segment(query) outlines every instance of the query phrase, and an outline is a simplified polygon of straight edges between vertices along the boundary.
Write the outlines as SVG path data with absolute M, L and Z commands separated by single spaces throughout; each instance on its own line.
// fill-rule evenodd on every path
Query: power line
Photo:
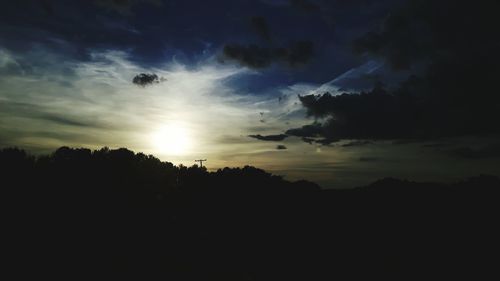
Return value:
M 200 164 L 200 168 L 203 167 L 203 162 L 208 161 L 205 159 L 201 159 L 197 160 L 193 160 L 196 162 L 199 162 Z

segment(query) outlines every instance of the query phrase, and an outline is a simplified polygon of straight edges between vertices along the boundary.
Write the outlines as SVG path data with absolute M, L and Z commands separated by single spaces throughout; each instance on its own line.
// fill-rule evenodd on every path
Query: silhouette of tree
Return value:
M 0 149 L 1 191 L 6 216 L 3 225 L 4 252 L 10 262 L 6 265 L 22 275 L 36 272 L 38 276 L 100 274 L 123 278 L 134 276 L 144 279 L 150 274 L 175 280 L 331 280 L 347 274 L 352 278 L 394 278 L 434 276 L 455 277 L 473 273 L 475 277 L 495 274 L 499 247 L 497 221 L 500 178 L 484 175 L 453 184 L 422 183 L 386 178 L 367 186 L 348 190 L 321 190 L 318 185 L 305 181 L 290 182 L 255 167 L 225 168 L 209 173 L 205 167 L 176 165 L 142 153 L 135 153 L 124 148 L 93 150 L 62 147 L 51 154 L 35 157 L 17 148 Z

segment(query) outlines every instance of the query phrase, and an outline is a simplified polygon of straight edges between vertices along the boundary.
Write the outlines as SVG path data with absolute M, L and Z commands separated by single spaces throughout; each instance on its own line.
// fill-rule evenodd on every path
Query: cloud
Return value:
M 478 2 L 445 0 L 437 2 L 430 0 L 411 0 L 392 12 L 379 28 L 371 31 L 356 40 L 353 45 L 355 50 L 360 53 L 367 53 L 384 58 L 396 68 L 406 68 L 415 63 L 425 60 L 434 60 L 451 59 L 482 55 L 476 51 L 490 52 L 496 49 L 496 40 L 497 29 L 495 28 L 500 22 L 495 13 L 500 7 L 499 1 L 476 1 Z
M 323 139 L 319 139 L 315 141 L 316 143 L 327 146 L 335 142 L 339 142 L 341 140 L 337 138 L 321 138 Z
M 500 10 L 500 1 L 480 1 L 473 4 L 448 0 L 438 2 L 429 0 L 419 1 L 410 0 L 407 4 L 393 11 L 381 27 L 368 33 L 354 42 L 355 51 L 384 59 L 396 70 L 415 68 L 412 75 L 392 91 L 385 91 L 380 85 L 367 92 L 343 94 L 335 96 L 330 94 L 306 95 L 300 98 L 302 104 L 307 110 L 308 116 L 321 120 L 321 135 L 328 138 L 377 139 L 429 139 L 452 136 L 496 134 L 500 132 L 495 120 L 500 120 L 500 97 L 497 93 L 500 70 L 500 54 L 498 50 L 498 26 L 500 22 L 494 11 Z
M 316 12 L 320 10 L 320 7 L 314 3 L 310 1 L 306 0 L 289 0 L 291 6 L 297 9 L 305 12 L 310 13 Z
M 315 143 L 325 145 L 329 145 L 332 143 L 340 141 L 340 139 L 329 134 L 328 130 L 326 130 L 323 124 L 315 122 L 315 123 L 303 126 L 299 128 L 288 129 L 285 133 L 291 136 L 301 137 L 302 141 L 310 144 Z
M 51 2 L 48 0 L 42 0 L 39 2 L 42 9 L 43 9 L 47 16 L 54 16 L 54 9 Z
M 263 135 L 257 134 L 259 135 L 250 135 L 247 137 L 253 138 L 264 141 L 282 141 L 288 137 L 286 134 L 274 135 Z
M 361 162 L 377 162 L 381 160 L 380 158 L 374 157 L 360 157 L 358 160 Z
M 302 137 L 302 141 L 303 141 L 309 144 L 313 144 L 315 141 L 315 139 L 314 138 Z
M 457 60 L 462 63 L 472 57 L 480 59 L 491 56 L 498 58 L 497 51 L 497 36 L 498 32 L 496 28 L 500 23 L 495 13 L 500 7 L 500 3 L 496 1 L 479 1 L 472 3 L 465 1 L 442 0 L 438 2 L 430 0 L 409 0 L 407 4 L 392 12 L 378 29 L 372 30 L 356 40 L 353 45 L 356 52 L 365 53 L 384 58 L 395 68 L 400 69 L 407 68 L 413 64 L 425 61 L 430 61 L 434 64 L 441 63 L 445 60 Z
M 416 126 L 414 116 L 415 110 L 412 105 L 406 106 L 402 100 L 395 96 L 385 92 L 380 89 L 375 89 L 370 92 L 357 94 L 345 94 L 334 96 L 329 94 L 319 95 L 311 95 L 300 97 L 301 102 L 306 109 L 309 116 L 326 119 L 323 123 L 317 123 L 313 126 L 304 126 L 299 132 L 305 131 L 303 129 L 309 128 L 308 133 L 299 135 L 300 136 L 310 136 L 323 137 L 329 139 L 387 139 L 413 136 L 418 128 Z
M 157 6 L 162 4 L 162 0 L 94 0 L 94 3 L 98 6 L 108 9 L 123 15 L 130 15 L 132 9 L 135 5 L 152 4 Z
M 242 65 L 252 68 L 262 68 L 267 67 L 274 63 L 283 63 L 288 66 L 293 67 L 305 64 L 311 59 L 314 53 L 314 44 L 310 41 L 295 41 L 286 48 L 282 47 L 263 47 L 253 44 L 248 45 L 234 44 L 229 44 L 224 46 L 223 53 L 225 57 L 238 62 Z
M 440 149 L 438 148 L 448 147 L 453 144 L 449 143 L 429 143 L 431 144 L 426 144 L 422 145 L 422 147 L 429 148 L 436 148 Z
M 214 160 L 224 153 L 263 148 L 264 144 L 258 143 L 247 137 L 248 132 L 242 129 L 242 124 L 247 124 L 255 113 L 260 111 L 258 102 L 268 98 L 249 95 L 245 92 L 238 91 L 226 81 L 239 76 L 253 75 L 249 70 L 233 66 L 223 66 L 212 61 L 205 61 L 194 67 L 167 61 L 161 68 L 143 67 L 131 59 L 130 53 L 122 51 L 92 52 L 87 61 L 76 61 L 62 53 L 54 54 L 50 52 L 32 53 L 13 52 L 4 65 L 9 66 L 13 58 L 18 62 L 26 60 L 36 66 L 36 74 L 10 76 L 0 75 L 0 133 L 8 144 L 28 146 L 34 150 L 52 148 L 62 145 L 67 139 L 58 136 L 74 136 L 76 132 L 89 137 L 71 139 L 70 145 L 92 147 L 98 146 L 129 147 L 166 158 L 177 163 L 190 163 L 194 156 L 201 154 Z M 184 158 L 167 154 L 152 139 L 171 123 L 184 130 L 193 142 L 193 147 Z M 153 73 L 159 77 L 165 77 L 170 83 L 159 83 L 152 87 L 139 88 L 130 80 L 139 73 Z M 235 136 L 242 135 L 241 142 L 228 144 L 220 143 L 218 137 L 227 134 Z M 69 87 L 62 87 L 60 81 L 69 82 Z M 248 125 L 257 125 L 258 121 Z M 147 92 L 147 98 L 142 94 Z
M 99 6 L 113 10 L 116 12 L 124 14 L 129 13 L 132 6 L 133 2 L 132 0 L 95 0 L 94 3 Z
M 286 131 L 286 134 L 292 136 L 308 138 L 319 137 L 323 135 L 323 128 L 321 124 L 315 123 L 316 124 L 306 125 L 299 128 L 290 129 Z
M 1 101 L 0 99 L 0 108 L 4 117 L 10 117 L 14 116 L 23 118 L 48 121 L 57 125 L 92 128 L 105 128 L 105 125 L 88 117 L 80 117 L 69 114 L 66 112 L 58 112 L 53 108 L 46 106 L 38 105 L 25 102 L 17 102 Z
M 151 74 L 144 73 L 140 73 L 133 78 L 132 82 L 137 85 L 143 87 L 159 83 L 162 81 L 164 81 L 164 77 L 160 78 L 155 74 L 151 73 Z
M 479 92 L 471 89 L 466 94 L 460 87 L 468 88 L 466 78 L 456 79 L 450 79 L 449 83 L 441 81 L 448 79 L 449 74 L 439 72 L 439 77 L 411 77 L 392 92 L 387 92 L 380 84 L 369 92 L 353 93 L 346 93 L 336 96 L 329 94 L 300 96 L 300 101 L 307 111 L 307 115 L 318 120 L 315 124 L 298 129 L 290 129 L 287 133 L 302 137 L 323 137 L 327 139 L 370 139 L 374 140 L 395 139 L 433 139 L 443 137 L 474 135 L 496 134 L 500 133 L 500 128 L 495 124 L 495 120 L 500 120 L 500 99 L 494 90 L 496 86 L 491 85 Z M 444 69 L 451 72 L 452 67 Z
M 276 148 L 278 150 L 285 150 L 288 148 L 284 145 L 277 145 Z
M 481 159 L 496 158 L 500 158 L 500 145 L 496 144 L 486 145 L 488 146 L 474 147 L 461 147 L 448 151 L 452 155 L 459 158 L 470 159 Z
M 10 76 L 25 75 L 33 73 L 35 67 L 27 60 L 18 57 L 10 51 L 2 48 L 0 45 L 0 74 L 6 76 Z
M 264 40 L 269 42 L 271 39 L 269 28 L 267 22 L 265 18 L 260 16 L 255 16 L 250 19 L 251 23 L 252 26 L 256 33 Z
M 359 140 L 357 141 L 353 141 L 342 145 L 342 147 L 348 147 L 363 146 L 373 144 L 373 142 L 371 141 L 363 140 Z
M 443 7 L 440 3 L 436 5 L 433 1 L 424 0 L 419 2 L 410 0 L 408 4 L 390 14 L 382 25 L 379 30 L 372 30 L 353 42 L 354 50 L 359 53 L 368 53 L 385 58 L 394 68 L 399 69 L 407 68 L 416 61 L 426 57 L 431 56 L 433 52 L 439 50 L 432 38 L 436 25 L 440 25 L 445 21 L 452 20 L 448 17 L 442 17 L 442 14 L 435 18 L 434 10 L 438 10 Z M 452 4 L 447 0 L 439 2 L 448 2 L 444 5 Z M 447 15 L 454 14 L 448 9 Z
M 389 67 L 385 67 L 385 63 L 382 61 L 370 60 L 356 67 L 352 68 L 331 80 L 323 84 L 312 92 L 309 94 L 322 94 L 328 92 L 332 94 L 338 94 L 348 92 L 364 91 L 369 90 L 377 83 L 381 81 L 394 81 L 394 84 L 406 80 L 408 76 L 407 73 L 402 73 L 391 70 Z
M 288 0 L 259 0 L 259 1 L 268 5 L 270 5 L 280 7 L 289 5 Z
M 81 120 L 71 118 L 71 117 L 62 116 L 54 114 L 44 114 L 39 116 L 40 119 L 42 119 L 53 122 L 58 124 L 70 126 L 85 127 L 96 127 L 99 125 L 89 122 L 85 122 Z

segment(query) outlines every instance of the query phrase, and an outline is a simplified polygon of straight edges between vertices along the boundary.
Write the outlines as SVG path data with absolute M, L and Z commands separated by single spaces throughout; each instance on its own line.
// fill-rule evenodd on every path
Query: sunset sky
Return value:
M 152 154 L 164 161 L 191 166 L 195 159 L 207 159 L 207 169 L 252 165 L 293 180 L 304 179 L 314 181 L 326 188 L 343 188 L 363 185 L 384 177 L 393 177 L 424 181 L 452 181 L 480 174 L 500 175 L 500 106 L 497 82 L 500 72 L 499 18 L 493 12 L 500 4 L 487 0 L 455 5 L 453 1 L 358 0 L 354 1 L 292 0 L 219 0 L 213 1 L 175 0 L 97 0 L 93 1 L 19 0 L 5 2 L 0 10 L 0 147 L 18 146 L 34 153 L 48 153 L 61 146 L 84 147 L 93 149 L 125 147 L 134 151 Z M 322 100 L 308 95 L 323 95 L 326 91 L 332 95 Z M 153 80 L 135 80 L 142 72 Z M 410 98 L 392 98 L 392 94 Z

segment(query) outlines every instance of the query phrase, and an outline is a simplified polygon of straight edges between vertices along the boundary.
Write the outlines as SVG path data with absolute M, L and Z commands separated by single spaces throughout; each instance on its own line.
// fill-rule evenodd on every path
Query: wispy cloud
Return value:
M 8 77 L 0 78 L 3 86 L 0 90 L 0 104 L 3 116 L 10 121 L 3 124 L 3 130 L 11 134 L 10 142 L 16 143 L 14 131 L 20 127 L 41 126 L 45 128 L 43 136 L 39 135 L 40 130 L 31 129 L 32 137 L 41 137 L 39 145 L 42 148 L 59 143 L 59 137 L 62 133 L 87 132 L 94 137 L 92 145 L 124 146 L 166 157 L 170 155 L 162 155 L 152 140 L 157 132 L 173 123 L 184 128 L 196 144 L 178 160 L 188 159 L 201 154 L 215 155 L 224 151 L 239 151 L 248 149 L 252 141 L 247 139 L 230 145 L 220 142 L 222 135 L 227 139 L 235 139 L 243 135 L 248 135 L 247 127 L 263 125 L 256 116 L 264 110 L 270 122 L 263 126 L 271 128 L 291 110 L 290 101 L 283 97 L 279 99 L 268 96 L 256 96 L 237 90 L 226 81 L 245 75 L 255 75 L 255 72 L 233 66 L 222 66 L 210 60 L 191 68 L 171 60 L 154 69 L 145 69 L 131 61 L 128 51 L 96 51 L 90 54 L 90 60 L 78 61 L 57 59 L 57 65 L 28 54 L 22 56 L 27 63 L 37 67 L 36 75 L 13 74 Z M 154 73 L 169 82 L 156 84 L 152 87 L 137 87 L 130 82 L 139 73 Z M 13 59 L 3 59 L 1 66 L 5 68 Z M 59 56 L 48 52 L 45 57 Z M 286 124 L 281 121 L 281 125 L 284 129 Z M 56 131 L 60 134 L 46 134 Z M 26 137 L 25 133 L 18 136 Z M 65 73 L 62 69 L 69 69 Z
M 382 144 L 364 145 L 349 148 L 339 145 L 319 148 L 311 139 L 311 145 L 305 145 L 301 139 L 305 134 L 280 139 L 279 143 L 258 141 L 247 135 L 280 136 L 289 128 L 301 128 L 311 122 L 297 96 L 315 89 L 320 85 L 301 83 L 276 87 L 258 95 L 238 88 L 232 81 L 251 75 L 259 75 L 255 70 L 218 64 L 211 58 L 189 66 L 173 61 L 168 61 L 153 68 L 146 68 L 134 62 L 126 50 L 93 51 L 86 60 L 78 61 L 42 48 L 35 47 L 24 54 L 6 50 L 0 60 L 0 90 L 0 146 L 16 145 L 35 151 L 46 152 L 63 145 L 97 148 L 102 146 L 123 147 L 156 155 L 164 160 L 190 165 L 199 157 L 207 158 L 209 168 L 232 166 L 255 165 L 293 179 L 314 179 L 325 186 L 350 187 L 364 184 L 381 176 L 391 175 L 419 179 L 432 179 L 433 171 L 449 162 L 445 158 L 427 156 L 424 162 L 419 143 L 411 144 L 412 148 Z M 180 154 L 172 155 L 170 150 L 161 150 L 170 137 L 176 137 L 177 133 L 186 134 L 179 139 L 190 139 L 189 149 Z M 168 80 L 150 87 L 138 87 L 130 81 L 139 73 L 153 73 Z M 450 175 L 458 170 L 470 171 L 471 167 L 457 159 L 456 168 Z M 413 163 L 405 169 L 400 167 L 402 161 Z M 12 66 L 25 71 L 5 71 Z M 417 173 L 414 167 L 426 168 Z M 375 160 L 381 161 L 385 165 L 376 165 Z M 173 127 L 175 132 L 164 132 Z

